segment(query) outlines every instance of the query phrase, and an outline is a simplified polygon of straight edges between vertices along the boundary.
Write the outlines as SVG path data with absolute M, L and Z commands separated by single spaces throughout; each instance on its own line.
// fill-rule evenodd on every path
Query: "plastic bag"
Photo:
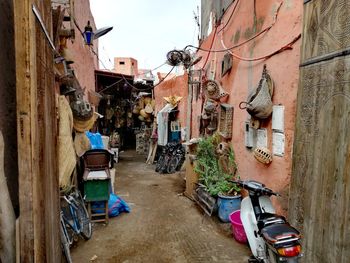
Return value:
M 130 212 L 130 209 L 127 203 L 121 198 L 115 194 L 111 193 L 110 196 L 108 203 L 108 211 L 109 217 L 113 217 L 117 216 L 122 212 Z
M 89 138 L 91 146 L 91 149 L 104 149 L 104 146 L 101 134 L 99 133 L 92 133 L 88 131 L 87 130 L 86 135 Z

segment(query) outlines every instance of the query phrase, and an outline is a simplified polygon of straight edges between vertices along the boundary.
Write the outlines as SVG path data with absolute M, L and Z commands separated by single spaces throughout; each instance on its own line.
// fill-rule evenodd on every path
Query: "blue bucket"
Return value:
M 218 197 L 218 215 L 221 221 L 224 222 L 230 222 L 230 214 L 235 211 L 238 210 L 240 210 L 241 201 L 241 197 L 240 195 L 236 196 L 224 196 L 219 194 Z

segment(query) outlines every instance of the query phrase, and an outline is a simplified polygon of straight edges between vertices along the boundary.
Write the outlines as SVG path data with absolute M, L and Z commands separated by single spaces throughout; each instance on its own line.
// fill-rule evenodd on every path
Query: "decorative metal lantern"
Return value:
M 85 25 L 85 29 L 83 33 L 84 38 L 86 46 L 87 45 L 92 45 L 93 43 L 94 35 L 92 27 L 90 26 L 90 22 L 89 20 L 86 27 Z

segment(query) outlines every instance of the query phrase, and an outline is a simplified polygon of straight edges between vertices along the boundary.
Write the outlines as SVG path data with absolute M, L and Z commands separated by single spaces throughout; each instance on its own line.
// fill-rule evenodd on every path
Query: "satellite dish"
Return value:
M 114 28 L 112 27 L 104 27 L 102 28 L 101 28 L 95 31 L 94 35 L 94 39 L 96 39 L 106 34 Z

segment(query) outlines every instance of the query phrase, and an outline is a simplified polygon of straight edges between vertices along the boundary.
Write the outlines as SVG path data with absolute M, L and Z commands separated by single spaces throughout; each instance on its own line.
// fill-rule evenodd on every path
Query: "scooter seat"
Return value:
M 257 220 L 258 228 L 260 230 L 269 225 L 274 224 L 282 224 L 286 223 L 286 221 L 285 217 L 276 214 L 268 213 L 261 213 Z
M 284 243 L 291 242 L 300 239 L 300 233 L 294 228 L 288 224 L 274 224 L 264 228 L 261 230 L 261 234 L 264 239 L 271 244 Z

